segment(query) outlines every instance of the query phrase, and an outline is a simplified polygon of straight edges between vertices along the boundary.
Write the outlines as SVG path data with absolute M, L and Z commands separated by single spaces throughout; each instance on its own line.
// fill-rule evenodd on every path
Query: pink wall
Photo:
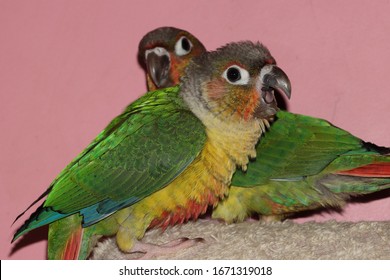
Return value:
M 262 41 L 269 47 L 281 67 L 287 72 L 293 83 L 293 96 L 289 106 L 290 111 L 325 118 L 368 141 L 389 146 L 390 92 L 389 74 L 390 70 L 390 1 L 309 1 L 157 1 L 153 3 L 144 1 L 99 1 L 93 0 L 75 1 L 29 1 L 1 0 L 0 5 L 0 118 L 1 132 L 0 145 L 1 225 L 1 259 L 40 259 L 45 257 L 45 229 L 34 232 L 21 242 L 24 246 L 10 256 L 12 234 L 21 221 L 11 228 L 14 218 L 45 190 L 52 180 L 97 134 L 114 117 L 130 102 L 145 92 L 144 74 L 136 62 L 137 44 L 145 33 L 159 26 L 176 26 L 191 31 L 202 40 L 210 50 L 228 42 L 246 39 Z M 345 220 L 390 220 L 390 197 L 388 192 L 384 197 L 367 203 L 349 205 L 342 214 L 323 214 L 309 217 L 299 221 L 332 219 Z M 30 239 L 35 241 L 26 247 Z

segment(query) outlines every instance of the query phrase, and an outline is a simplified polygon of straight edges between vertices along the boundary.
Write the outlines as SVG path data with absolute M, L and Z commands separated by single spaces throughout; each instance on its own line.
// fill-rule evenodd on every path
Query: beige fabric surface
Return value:
M 298 224 L 290 221 L 268 223 L 252 221 L 228 225 L 214 220 L 200 220 L 169 228 L 163 233 L 159 229 L 148 231 L 142 241 L 155 244 L 162 244 L 182 237 L 193 238 L 203 237 L 204 242 L 189 248 L 180 250 L 172 254 L 161 255 L 155 259 L 385 259 L 390 260 L 390 222 L 342 222 L 330 221 L 323 223 L 310 222 L 302 224 Z M 125 254 L 119 251 L 112 237 L 99 243 L 93 253 L 92 259 L 129 259 L 140 256 L 136 254 Z

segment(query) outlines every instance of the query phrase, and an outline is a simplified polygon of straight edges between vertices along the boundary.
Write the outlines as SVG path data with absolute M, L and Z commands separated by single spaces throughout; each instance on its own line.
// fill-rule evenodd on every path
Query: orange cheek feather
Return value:
M 241 96 L 242 103 L 238 107 L 237 111 L 246 121 L 252 118 L 253 113 L 259 101 L 259 97 L 257 91 L 253 90 L 249 93 L 245 91 L 242 91 Z
M 180 80 L 180 78 L 184 75 L 185 69 L 186 69 L 188 65 L 190 60 L 188 59 L 180 59 L 171 56 L 171 78 L 174 84 L 179 84 Z
M 259 96 L 256 90 L 253 90 L 248 93 L 248 91 L 243 89 L 239 89 L 237 88 L 235 94 L 234 92 L 235 97 L 227 96 L 230 93 L 226 93 L 227 88 L 224 84 L 223 77 L 217 80 L 208 84 L 207 87 L 208 97 L 210 101 L 217 101 L 222 99 L 222 97 L 226 99 L 228 103 L 231 103 L 231 108 L 235 108 L 236 113 L 242 118 L 247 121 L 251 118 L 259 102 Z
M 178 62 L 176 58 L 171 56 L 171 78 L 174 85 L 175 85 L 179 84 L 179 80 L 180 78 L 184 73 L 183 74 L 183 69 L 178 66 L 180 65 Z

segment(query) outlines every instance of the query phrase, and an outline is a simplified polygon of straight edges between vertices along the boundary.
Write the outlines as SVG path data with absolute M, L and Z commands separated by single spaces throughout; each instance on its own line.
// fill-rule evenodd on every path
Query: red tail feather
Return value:
M 81 246 L 82 239 L 83 233 L 83 229 L 80 224 L 80 227 L 74 232 L 72 234 L 67 242 L 65 249 L 63 253 L 63 258 L 61 259 L 68 260 L 77 260 L 78 258 Z
M 370 164 L 353 169 L 337 172 L 337 174 L 364 177 L 389 177 L 390 179 L 390 162 L 386 162 L 382 163 L 376 163 Z

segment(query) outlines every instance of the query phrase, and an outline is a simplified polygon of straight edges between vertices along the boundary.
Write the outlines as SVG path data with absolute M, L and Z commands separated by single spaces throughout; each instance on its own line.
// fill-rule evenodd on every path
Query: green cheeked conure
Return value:
M 193 59 L 185 70 L 180 85 L 149 92 L 129 105 L 124 112 L 114 119 L 54 180 L 40 198 L 46 197 L 43 203 L 15 233 L 14 240 L 33 229 L 49 224 L 48 255 L 50 259 L 86 259 L 100 236 L 116 236 L 117 246 L 124 252 L 151 252 L 151 245 L 139 242 L 149 228 L 163 228 L 197 218 L 210 206 L 214 207 L 227 196 L 233 174 L 237 167 L 245 170 L 250 160 L 256 157 L 255 145 L 277 112 L 277 106 L 273 94 L 275 89 L 290 97 L 289 80 L 282 70 L 275 65 L 275 61 L 267 48 L 261 44 L 247 41 L 229 44 L 213 52 L 205 52 Z M 180 240 L 164 248 L 180 247 L 192 240 Z

